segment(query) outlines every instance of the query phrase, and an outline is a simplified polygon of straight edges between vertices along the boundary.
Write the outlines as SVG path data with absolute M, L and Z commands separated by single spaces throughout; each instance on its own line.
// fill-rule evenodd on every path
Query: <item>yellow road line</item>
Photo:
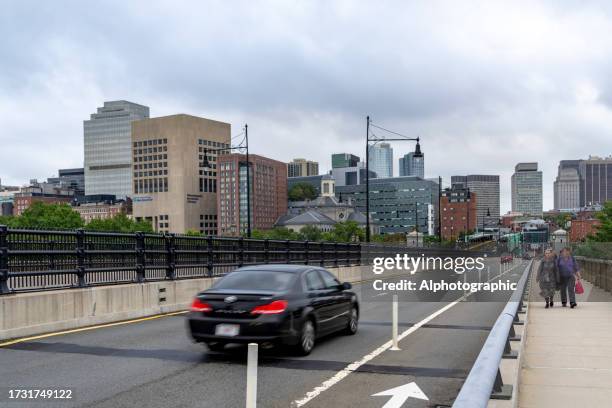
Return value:
M 0 347 L 8 346 L 19 343 L 35 340 L 56 336 L 67 334 L 75 333 L 97 329 L 129 324 L 162 318 L 187 313 L 187 311 L 177 311 L 179 312 L 174 312 L 162 314 L 146 317 L 123 321 L 103 324 L 61 331 L 39 335 L 21 338 L 0 343 Z

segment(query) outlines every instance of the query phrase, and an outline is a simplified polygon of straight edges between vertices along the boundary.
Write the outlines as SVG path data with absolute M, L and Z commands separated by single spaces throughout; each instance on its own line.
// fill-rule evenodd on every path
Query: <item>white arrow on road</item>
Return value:
M 415 382 L 412 382 L 407 384 L 386 390 L 372 395 L 373 396 L 393 396 L 382 408 L 400 408 L 410 397 L 425 400 L 429 400 L 427 396 L 423 392 Z

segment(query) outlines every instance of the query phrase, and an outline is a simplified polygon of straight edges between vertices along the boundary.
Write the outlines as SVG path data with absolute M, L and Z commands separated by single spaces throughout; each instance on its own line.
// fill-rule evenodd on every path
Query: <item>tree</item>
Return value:
M 83 222 L 78 212 L 75 211 L 67 204 L 47 203 L 41 202 L 34 202 L 19 216 L 14 218 L 11 222 L 10 226 L 16 228 L 62 229 L 76 229 L 83 227 Z
M 187 236 L 191 236 L 200 237 L 204 235 L 200 232 L 194 229 L 188 229 L 185 234 Z
M 365 233 L 364 229 L 360 227 L 358 223 L 354 221 L 337 222 L 333 228 L 330 232 L 335 242 L 346 242 L 363 241 L 365 238 Z
M 288 193 L 288 197 L 290 201 L 303 201 L 307 199 L 311 200 L 316 198 L 317 194 L 315 188 L 311 184 L 304 182 L 300 182 L 293 185 L 290 189 Z
M 602 210 L 595 215 L 600 221 L 600 225 L 597 230 L 597 233 L 590 237 L 589 236 L 589 240 L 599 242 L 612 242 L 612 201 L 607 201 L 604 205 Z
M 85 227 L 85 229 L 95 231 L 121 232 L 125 233 L 142 232 L 153 232 L 153 229 L 149 221 L 135 221 L 124 214 L 120 213 L 111 218 L 103 219 L 95 219 L 89 222 Z
M 276 227 L 268 231 L 268 238 L 274 240 L 296 240 L 299 238 L 297 233 L 285 227 Z
M 299 239 L 303 240 L 314 241 L 320 241 L 322 238 L 322 231 L 318 228 L 317 227 L 308 225 L 309 226 L 305 226 L 300 230 L 299 235 Z

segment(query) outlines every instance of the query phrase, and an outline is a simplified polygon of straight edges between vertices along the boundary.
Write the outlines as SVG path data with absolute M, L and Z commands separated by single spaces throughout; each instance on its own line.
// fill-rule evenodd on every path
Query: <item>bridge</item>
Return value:
M 185 328 L 185 311 L 194 294 L 226 272 L 243 265 L 265 263 L 322 265 L 344 281 L 350 281 L 361 302 L 360 331 L 354 336 L 330 336 L 322 339 L 308 357 L 298 357 L 286 349 L 259 347 L 256 405 L 263 407 L 417 407 L 604 406 L 611 396 L 610 361 L 612 263 L 579 257 L 587 282 L 578 309 L 543 310 L 532 276 L 534 261 L 515 259 L 503 265 L 499 260 L 500 250 L 484 252 L 436 248 L 413 248 L 352 244 L 191 237 L 163 235 L 94 233 L 83 231 L 31 231 L 0 229 L 0 278 L 2 282 L 0 329 L 0 406 L 28 406 L 36 403 L 60 407 L 126 407 L 130 406 L 244 407 L 247 382 L 247 348 L 236 344 L 222 353 L 209 351 L 191 341 Z M 461 290 L 432 295 L 413 293 L 399 295 L 397 321 L 399 350 L 392 350 L 393 304 L 389 294 L 372 291 L 373 279 L 395 284 L 409 275 L 396 268 L 378 276 L 372 273 L 371 260 L 397 253 L 486 257 L 486 269 L 460 274 L 420 269 L 414 277 L 437 276 L 470 284 L 501 280 L 517 284 L 516 290 L 483 293 Z M 40 400 L 11 399 L 10 391 L 43 389 L 68 391 L 71 398 Z

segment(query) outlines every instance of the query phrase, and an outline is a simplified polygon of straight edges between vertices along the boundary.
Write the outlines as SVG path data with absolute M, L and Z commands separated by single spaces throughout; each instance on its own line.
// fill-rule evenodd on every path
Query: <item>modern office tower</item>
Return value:
M 331 174 L 336 181 L 336 186 L 355 185 L 365 183 L 366 178 L 366 174 L 365 163 L 359 162 L 357 166 L 351 167 L 336 168 L 332 168 Z M 370 169 L 370 179 L 376 178 L 377 176 L 376 172 Z
M 543 213 L 543 201 L 542 178 L 542 172 L 538 170 L 538 166 L 537 162 L 532 162 L 528 163 L 518 163 L 515 167 L 515 172 L 512 176 L 511 180 L 512 200 L 512 211 L 530 215 L 532 216 L 541 217 Z
M 132 133 L 133 189 L 133 215 L 136 220 L 146 220 L 151 222 L 155 231 L 161 232 L 184 233 L 190 229 L 209 235 L 217 234 L 217 164 L 218 156 L 226 154 L 231 142 L 231 124 L 183 114 L 163 117 L 153 118 L 134 122 Z
M 393 177 L 393 150 L 389 143 L 380 143 L 378 144 L 368 146 L 369 154 L 369 169 L 373 171 L 377 174 L 377 178 L 388 178 Z
M 477 228 L 480 229 L 490 226 L 497 226 L 500 216 L 500 183 L 498 175 L 468 175 L 464 176 L 451 176 L 451 188 L 456 185 L 469 189 L 470 192 L 475 193 L 478 198 L 477 203 Z
M 583 180 L 584 192 L 583 206 L 588 206 L 598 204 L 603 204 L 607 201 L 612 199 L 612 155 L 605 158 L 595 156 L 590 156 L 588 160 L 582 160 L 580 164 L 580 172 Z
M 558 174 L 554 183 L 554 209 L 576 209 L 581 207 L 580 202 L 580 182 L 579 169 L 570 167 L 564 167 L 560 163 L 558 170 Z
M 60 169 L 58 173 L 58 177 L 47 178 L 48 183 L 57 185 L 59 187 L 65 187 L 74 190 L 74 194 L 76 197 L 85 196 L 85 179 L 84 168 L 75 168 L 73 169 Z
M 149 107 L 122 100 L 118 101 L 104 102 L 104 106 L 97 109 L 97 113 L 91 114 L 90 119 L 84 121 L 84 153 L 85 195 L 110 194 L 123 198 L 132 195 L 131 142 L 132 122 L 138 120 L 149 118 Z
M 352 154 L 346 153 L 339 153 L 335 154 L 332 154 L 332 168 L 356 167 L 360 160 L 359 157 Z
M 251 215 L 251 230 L 265 230 L 273 228 L 275 221 L 287 212 L 287 164 L 257 155 L 249 154 L 251 199 L 250 211 Z M 247 163 L 245 155 L 238 153 L 221 156 L 217 159 L 217 181 L 218 235 L 229 236 L 240 236 L 247 232 L 248 219 L 247 180 Z
M 467 233 L 473 231 L 477 228 L 477 209 L 478 199 L 477 194 L 464 187 L 460 184 L 454 184 L 452 188 L 448 188 L 443 191 L 440 200 L 441 218 L 440 222 L 441 230 L 441 235 L 444 240 L 455 240 L 463 233 Z
M 399 176 L 414 176 L 424 178 L 424 155 L 415 157 L 415 152 L 410 152 L 399 159 Z
M 370 179 L 369 185 L 370 191 L 370 215 L 373 221 L 377 223 L 382 234 L 397 233 L 408 233 L 414 231 L 416 224 L 419 233 L 434 234 L 437 227 L 438 203 L 438 184 L 434 182 L 415 177 L 395 177 Z M 366 187 L 364 183 L 358 185 L 336 186 L 336 197 L 342 197 L 342 201 L 349 201 L 355 204 L 357 209 L 365 215 L 366 197 Z
M 319 166 L 318 162 L 312 161 L 307 160 L 302 158 L 296 158 L 291 162 L 287 164 L 288 170 L 288 177 L 293 177 L 314 176 L 319 174 Z

